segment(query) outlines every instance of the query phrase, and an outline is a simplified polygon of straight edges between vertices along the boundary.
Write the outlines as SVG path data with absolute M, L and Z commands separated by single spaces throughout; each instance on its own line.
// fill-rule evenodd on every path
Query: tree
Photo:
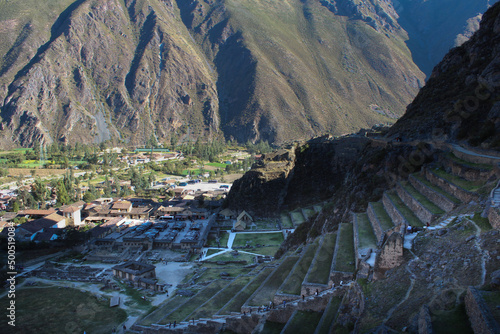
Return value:
M 57 203 L 60 205 L 65 205 L 70 203 L 70 198 L 67 191 L 66 187 L 62 179 L 58 182 L 57 189 Z
M 33 195 L 35 201 L 40 202 L 45 202 L 48 198 L 50 194 L 50 192 L 46 185 L 38 178 L 37 178 L 34 183 L 32 187 L 32 197 Z
M 15 200 L 12 205 L 12 211 L 14 212 L 18 212 L 20 209 L 20 204 L 18 200 Z

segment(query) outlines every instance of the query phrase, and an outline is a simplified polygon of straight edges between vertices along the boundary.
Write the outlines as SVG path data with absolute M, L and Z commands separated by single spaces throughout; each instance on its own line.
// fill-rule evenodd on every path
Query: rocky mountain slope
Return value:
M 234 184 L 228 199 L 228 205 L 236 209 L 247 209 L 259 215 L 278 215 L 280 211 L 328 199 L 338 208 L 329 213 L 328 224 L 346 219 L 351 211 L 364 210 L 368 202 L 379 200 L 383 192 L 393 186 L 396 181 L 407 178 L 409 173 L 417 172 L 422 165 L 435 159 L 435 150 L 442 147 L 446 141 L 476 146 L 491 151 L 499 149 L 498 84 L 499 45 L 498 30 L 500 26 L 500 5 L 496 5 L 484 14 L 480 30 L 467 42 L 460 47 L 453 49 L 436 68 L 430 80 L 409 107 L 407 113 L 393 126 L 385 132 L 375 131 L 366 135 L 362 133 L 341 138 L 323 137 L 290 148 L 291 152 L 287 154 L 264 156 L 263 160 L 253 166 L 252 170 Z M 318 221 L 320 231 L 325 221 L 324 216 L 322 221 Z M 402 142 L 392 142 L 396 137 L 400 137 Z M 287 168 L 280 168 L 279 161 Z
M 187 140 L 202 136 L 206 138 L 222 136 L 239 140 L 267 140 L 277 143 L 327 132 L 340 134 L 382 122 L 390 122 L 399 116 L 423 84 L 424 75 L 414 63 L 405 42 L 408 35 L 398 22 L 397 10 L 391 1 L 353 0 L 226 1 L 166 0 L 133 1 L 129 0 L 58 0 L 46 5 L 31 0 L 14 5 L 7 1 L 0 2 L 0 29 L 1 49 L 0 72 L 1 142 L 3 146 L 33 144 L 37 142 L 89 143 L 110 140 L 140 144 L 152 139 L 168 143 L 172 137 Z
M 394 7 L 399 16 L 398 23 L 408 32 L 409 40 L 406 42 L 413 55 L 413 60 L 426 75 L 430 76 L 433 68 L 444 56 L 450 49 L 461 44 L 477 30 L 481 14 L 485 12 L 489 6 L 496 2 L 491 0 L 460 1 L 448 0 L 399 0 L 394 2 Z

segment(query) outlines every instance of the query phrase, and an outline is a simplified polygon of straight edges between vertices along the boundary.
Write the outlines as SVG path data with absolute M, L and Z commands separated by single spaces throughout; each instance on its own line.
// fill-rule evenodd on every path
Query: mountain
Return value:
M 338 138 L 330 136 L 319 137 L 302 143 L 288 146 L 286 152 L 281 151 L 266 155 L 258 162 L 240 179 L 235 182 L 228 197 L 227 205 L 236 210 L 246 210 L 257 215 L 268 216 L 277 215 L 284 210 L 290 210 L 327 200 L 333 202 L 336 208 L 329 218 L 318 223 L 327 225 L 349 218 L 351 211 L 364 211 L 368 202 L 379 200 L 383 192 L 394 186 L 397 181 L 408 179 L 408 174 L 418 171 L 422 165 L 437 160 L 436 151 L 453 144 L 481 150 L 488 150 L 489 154 L 497 155 L 500 150 L 500 112 L 498 74 L 500 70 L 500 5 L 497 4 L 484 14 L 480 29 L 464 44 L 451 50 L 435 68 L 428 82 L 408 108 L 407 112 L 389 129 L 369 131 Z
M 416 56 L 410 52 L 412 37 L 399 22 L 401 9 L 388 0 L 289 0 L 285 1 L 197 0 L 78 0 L 30 1 L 13 4 L 8 1 L 0 1 L 0 130 L 1 146 L 28 146 L 38 143 L 98 143 L 108 140 L 139 145 L 152 141 L 165 143 L 222 137 L 242 142 L 264 140 L 277 144 L 325 133 L 344 134 L 378 123 L 394 122 L 423 85 L 425 76 L 413 60 Z M 465 20 L 476 15 L 475 8 L 460 5 L 466 13 L 460 27 L 465 26 Z
M 496 1 L 486 0 L 463 1 L 447 0 L 399 0 L 394 2 L 394 7 L 400 18 L 398 22 L 407 33 L 409 38 L 406 44 L 411 51 L 413 56 L 413 60 L 426 75 L 430 76 L 433 68 L 444 56 L 450 49 L 462 43 L 468 38 L 477 30 L 479 21 L 482 13 L 486 11 L 488 7 Z

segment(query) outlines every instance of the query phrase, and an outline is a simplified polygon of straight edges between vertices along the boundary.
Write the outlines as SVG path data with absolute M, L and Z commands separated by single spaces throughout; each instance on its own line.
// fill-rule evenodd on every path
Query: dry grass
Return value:
M 31 175 L 32 170 L 35 170 L 35 176 L 39 176 L 43 177 L 61 175 L 65 173 L 66 173 L 66 169 L 42 169 L 16 168 L 10 168 L 8 169 L 9 175 L 16 176 L 22 176 Z

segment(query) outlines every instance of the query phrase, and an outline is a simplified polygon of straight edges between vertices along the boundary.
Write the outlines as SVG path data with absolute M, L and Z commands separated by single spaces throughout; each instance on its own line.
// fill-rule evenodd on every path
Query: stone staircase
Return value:
M 279 260 L 274 266 L 266 265 L 259 267 L 258 271 L 238 277 L 232 281 L 214 281 L 189 298 L 176 296 L 140 321 L 132 330 L 141 333 L 216 332 L 226 330 L 242 333 L 329 333 L 346 320 L 339 319 L 339 310 L 348 307 L 350 295 L 360 293 L 356 283 L 351 283 L 356 278 L 369 278 L 388 242 L 396 235 L 400 236 L 402 253 L 407 227 L 436 229 L 449 223 L 455 210 L 462 205 L 477 201 L 481 196 L 482 186 L 493 177 L 495 169 L 469 162 L 450 153 L 439 157 L 438 164 L 424 167 L 420 172 L 410 175 L 408 180 L 397 183 L 395 187 L 385 192 L 379 202 L 369 203 L 366 212 L 352 214 L 352 222 L 341 223 L 336 232 L 323 235 L 307 245 Z M 294 224 L 317 211 L 317 205 L 281 215 L 283 223 Z M 500 183 L 491 192 L 492 205 L 500 205 Z M 406 247 L 411 247 L 411 235 L 407 236 Z M 176 319 L 176 329 L 168 326 Z

